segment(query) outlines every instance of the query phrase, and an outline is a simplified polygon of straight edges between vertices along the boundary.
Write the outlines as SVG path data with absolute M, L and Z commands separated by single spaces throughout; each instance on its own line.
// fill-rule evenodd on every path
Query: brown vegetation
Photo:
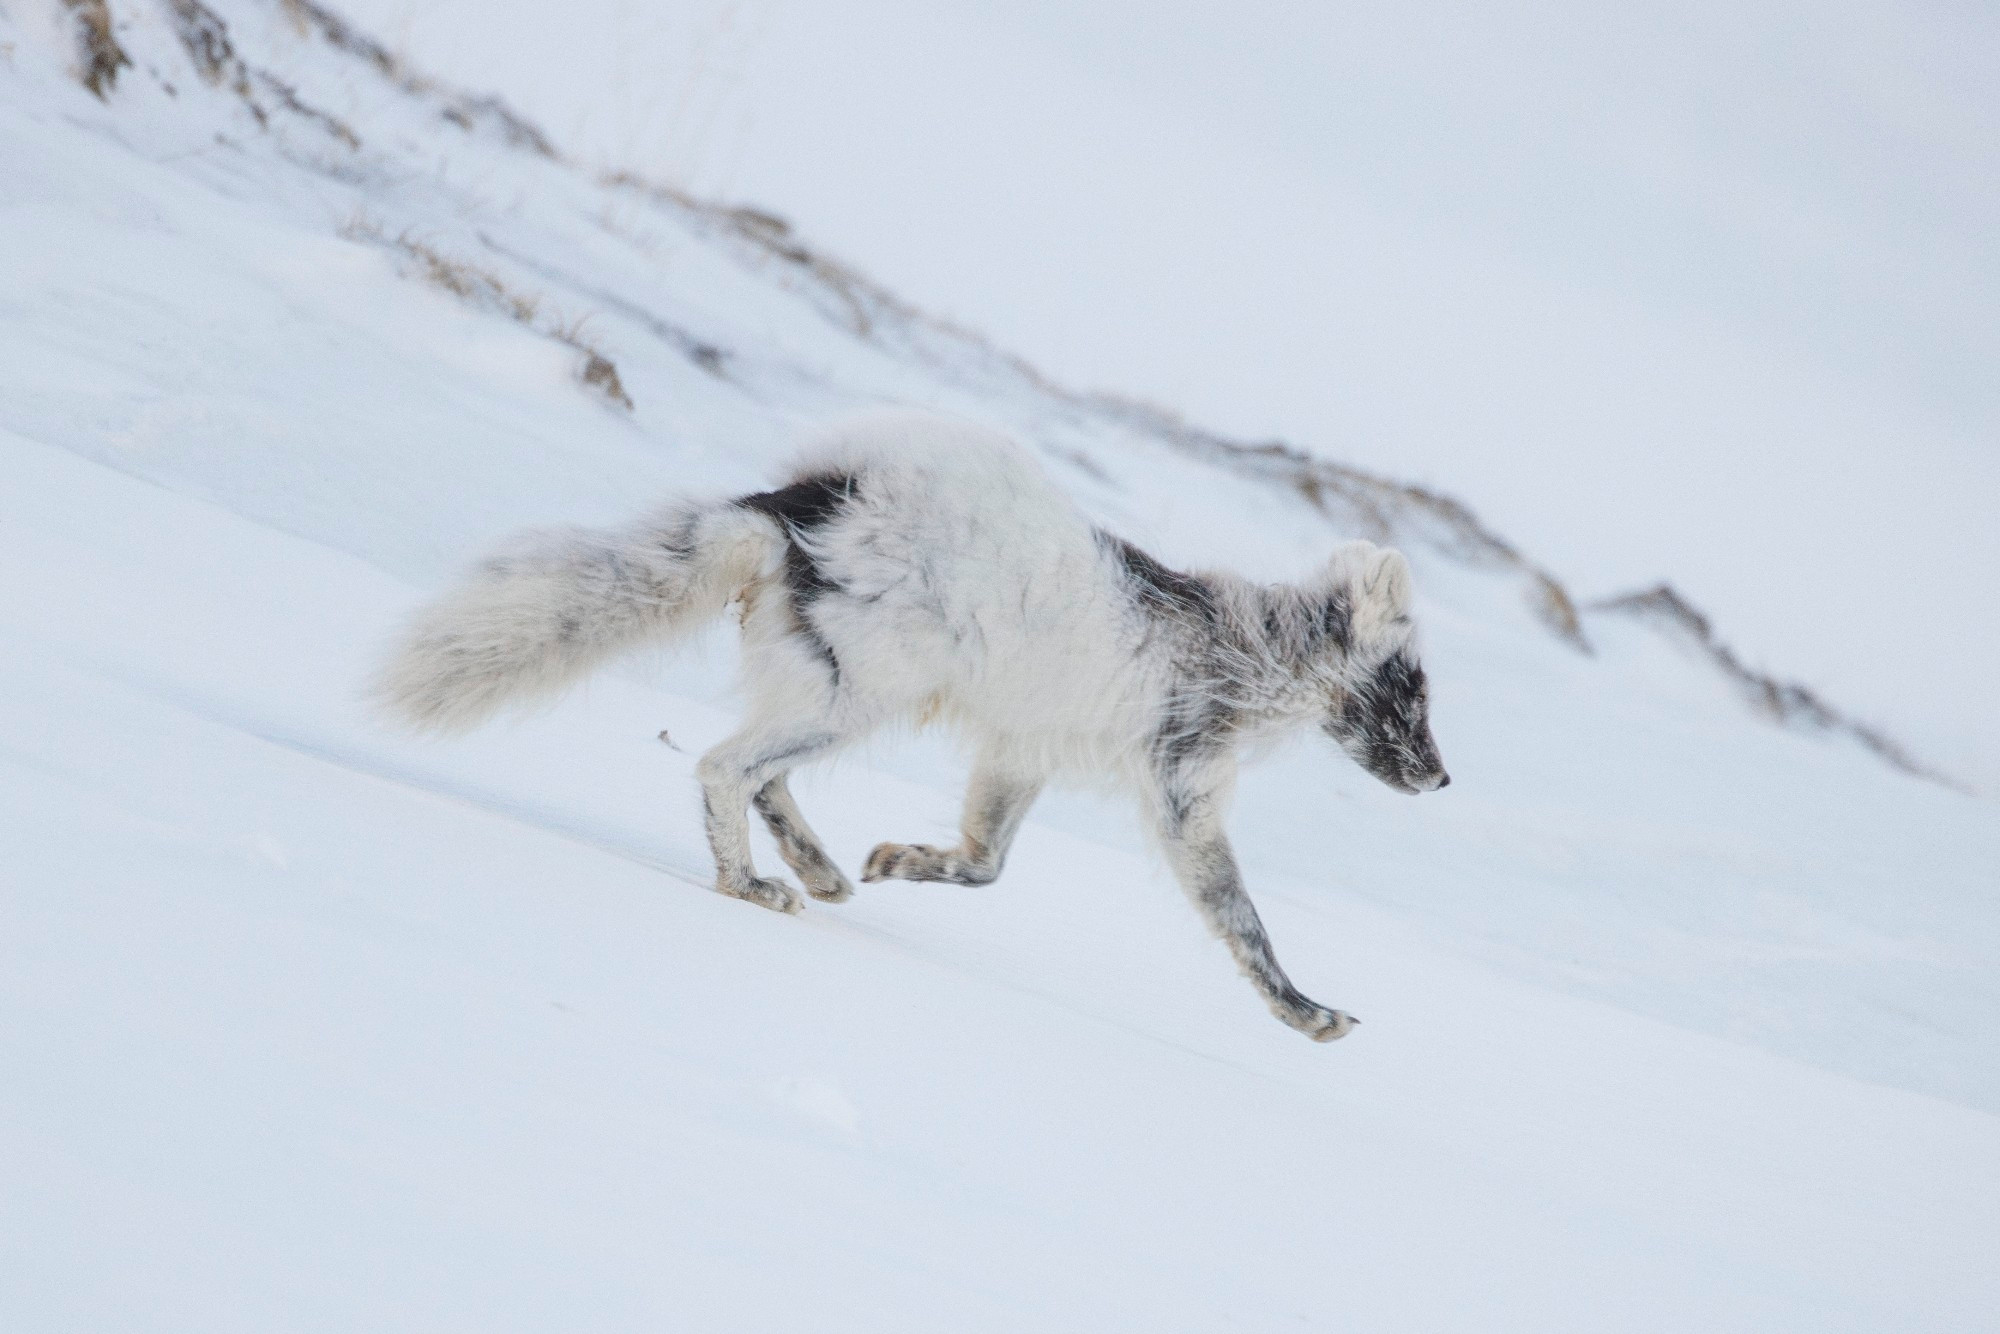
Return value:
M 399 56 L 337 14 L 311 0 L 281 0 L 286 12 L 301 35 L 316 35 L 330 45 L 373 66 L 377 72 L 408 95 L 437 103 L 439 116 L 470 132 L 482 126 L 491 128 L 509 145 L 555 161 L 561 157 L 542 130 L 495 96 L 470 94 L 443 84 L 415 71 Z
M 264 70 L 252 70 L 236 53 L 223 20 L 199 0 L 167 0 L 175 31 L 199 76 L 210 85 L 230 91 L 239 98 L 261 126 L 269 126 L 269 115 L 253 90 L 260 89 L 281 108 L 313 123 L 351 150 L 359 150 L 360 138 L 342 120 L 301 100 L 295 88 Z
M 540 297 L 514 290 L 494 270 L 445 254 L 407 231 L 391 236 L 370 218 L 358 215 L 342 227 L 343 236 L 387 247 L 409 261 L 418 277 L 468 303 L 503 316 L 575 351 L 580 359 L 576 374 L 578 381 L 609 402 L 629 412 L 635 407 L 621 380 L 616 364 L 583 335 L 586 316 L 567 321 L 547 312 Z
M 644 306 L 612 291 L 597 288 L 535 256 L 513 250 L 482 232 L 480 238 L 486 247 L 547 280 L 556 283 L 603 308 L 614 312 L 645 329 L 705 372 L 719 379 L 729 380 L 729 353 L 666 319 Z
M 74 19 L 78 54 L 77 78 L 86 88 L 101 100 L 107 100 L 121 68 L 128 67 L 133 63 L 116 39 L 107 0 L 61 0 Z

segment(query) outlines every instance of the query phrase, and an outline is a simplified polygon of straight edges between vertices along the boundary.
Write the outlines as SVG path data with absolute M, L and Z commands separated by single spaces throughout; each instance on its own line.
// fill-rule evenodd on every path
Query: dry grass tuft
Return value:
M 358 150 L 362 144 L 359 137 L 346 123 L 331 114 L 302 101 L 295 88 L 265 71 L 259 70 L 257 74 L 258 84 L 285 109 L 316 124 L 351 150 Z
M 493 130 L 512 146 L 552 160 L 561 160 L 561 156 L 540 128 L 495 96 L 470 94 L 451 88 L 415 71 L 397 54 L 332 11 L 311 0 L 281 0 L 285 12 L 301 36 L 316 35 L 335 48 L 364 61 L 404 93 L 439 104 L 439 115 L 468 132 L 483 126 Z
M 713 229 L 749 245 L 758 256 L 778 260 L 806 280 L 802 290 L 811 297 L 830 296 L 835 304 L 827 312 L 849 331 L 863 338 L 875 338 L 886 326 L 906 331 L 923 324 L 947 328 L 846 264 L 799 242 L 787 220 L 764 210 L 704 202 L 675 187 L 652 181 L 626 171 L 613 171 L 598 177 L 604 185 L 630 190 L 695 217 Z M 966 331 L 951 329 L 952 336 L 972 338 Z
M 212 86 L 226 86 L 248 101 L 249 95 L 247 70 L 235 51 L 228 35 L 226 22 L 197 0 L 168 0 L 176 34 L 201 78 Z
M 263 70 L 251 70 L 234 50 L 225 21 L 198 0 L 168 0 L 168 8 L 178 37 L 200 77 L 211 86 L 227 89 L 239 98 L 262 127 L 269 125 L 269 116 L 252 87 L 260 88 L 283 109 L 311 122 L 351 150 L 359 150 L 360 137 L 340 119 L 302 100 L 294 87 Z
M 500 315 L 576 352 L 580 359 L 576 374 L 579 382 L 610 403 L 629 412 L 635 407 L 614 363 L 583 332 L 589 316 L 566 320 L 548 310 L 538 295 L 514 290 L 494 270 L 446 254 L 407 231 L 392 236 L 367 215 L 358 213 L 341 226 L 341 234 L 349 239 L 382 246 L 402 256 L 422 280 L 468 303 Z
M 132 61 L 117 41 L 106 0 L 62 0 L 75 19 L 79 64 L 75 72 L 80 82 L 100 100 L 107 100 L 120 69 L 131 66 Z
M 583 382 L 597 389 L 607 398 L 629 411 L 633 409 L 633 403 L 623 387 L 615 364 L 598 352 L 584 348 L 585 360 L 580 375 Z

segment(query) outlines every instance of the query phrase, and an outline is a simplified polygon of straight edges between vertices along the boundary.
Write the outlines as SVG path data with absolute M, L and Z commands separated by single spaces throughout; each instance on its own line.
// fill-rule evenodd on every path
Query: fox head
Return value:
M 1340 549 L 1323 574 L 1329 614 L 1344 606 L 1346 613 L 1346 649 L 1339 670 L 1331 676 L 1322 730 L 1361 766 L 1390 787 L 1411 794 L 1434 791 L 1450 782 L 1429 726 L 1429 685 L 1419 660 L 1411 615 L 1411 572 L 1402 553 L 1359 540 Z

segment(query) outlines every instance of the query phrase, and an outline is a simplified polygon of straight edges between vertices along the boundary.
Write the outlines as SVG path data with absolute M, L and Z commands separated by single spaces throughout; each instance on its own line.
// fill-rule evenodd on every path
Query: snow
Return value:
M 2000 1302 L 2000 913 L 1994 804 L 1895 774 L 1866 753 L 1762 723 L 1705 666 L 1637 625 L 1593 624 L 1594 658 L 1550 637 L 1506 578 L 1412 548 L 1450 792 L 1414 800 L 1388 792 L 1323 746 L 1287 747 L 1246 775 L 1233 830 L 1281 957 L 1308 993 L 1365 1020 L 1350 1039 L 1321 1048 L 1276 1025 L 1199 926 L 1117 802 L 1078 793 L 1044 799 L 1001 882 L 979 890 L 888 882 L 790 919 L 709 894 L 691 764 L 732 723 L 727 632 L 678 659 L 625 666 L 547 712 L 446 745 L 395 736 L 365 714 L 356 689 L 394 623 L 481 545 L 518 524 L 615 517 L 673 489 L 725 491 L 762 482 L 797 432 L 867 402 L 929 402 L 1019 430 L 1093 513 L 1177 560 L 1295 571 L 1340 537 L 1305 503 L 1053 400 L 962 346 L 886 322 L 857 337 L 841 302 L 704 218 L 461 130 L 254 0 L 219 6 L 239 52 L 354 128 L 360 151 L 276 109 L 268 130 L 190 70 L 156 9 L 116 5 L 135 64 L 102 106 L 65 78 L 59 29 L 12 3 L 0 25 L 12 72 L 0 89 L 0 781 L 0 1063 L 0 1328 L 30 1330 L 508 1329 L 1980 1329 Z M 962 765 L 938 737 L 895 739 L 798 783 L 801 804 L 850 871 L 874 842 L 950 829 Z M 411 234 L 587 321 L 635 400 L 627 416 L 579 384 L 574 350 L 421 282 L 392 239 Z M 657 331 L 666 322 L 727 352 L 718 376 Z

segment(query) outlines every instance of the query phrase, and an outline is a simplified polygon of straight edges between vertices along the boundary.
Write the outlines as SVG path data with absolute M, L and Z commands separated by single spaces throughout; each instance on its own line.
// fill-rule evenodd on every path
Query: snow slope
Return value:
M 296 5 L 113 5 L 124 68 L 101 103 L 79 87 L 63 11 L 10 0 L 0 22 L 0 663 L 0 826 L 7 850 L 0 930 L 0 1326 L 10 1329 L 1883 1329 L 1981 1329 L 2000 1302 L 2000 918 L 1994 805 L 1893 772 L 1864 751 L 1761 722 L 1710 668 L 1634 622 L 1591 621 L 1591 657 L 1548 632 L 1520 571 L 1409 528 L 1451 791 L 1416 802 L 1385 791 L 1329 751 L 1300 744 L 1249 772 L 1234 823 L 1255 894 L 1300 985 L 1367 1022 L 1346 1042 L 1317 1048 L 1270 1021 L 1112 803 L 1077 794 L 1044 800 L 1001 884 L 981 890 L 887 883 L 791 920 L 706 893 L 691 757 L 730 728 L 728 636 L 670 663 L 634 663 L 545 714 L 444 746 L 381 731 L 353 695 L 387 628 L 472 551 L 515 524 L 616 516 L 666 490 L 750 488 L 812 423 L 869 402 L 924 402 L 1019 430 L 1092 513 L 1167 557 L 1282 575 L 1324 552 L 1346 511 L 1205 460 L 920 319 L 756 221 L 573 169 L 490 105 L 430 83 Z M 802 804 L 850 869 L 874 841 L 948 829 L 960 766 L 930 737 L 897 742 L 800 783 Z M 615 364 L 630 412 L 584 381 L 582 343 Z

